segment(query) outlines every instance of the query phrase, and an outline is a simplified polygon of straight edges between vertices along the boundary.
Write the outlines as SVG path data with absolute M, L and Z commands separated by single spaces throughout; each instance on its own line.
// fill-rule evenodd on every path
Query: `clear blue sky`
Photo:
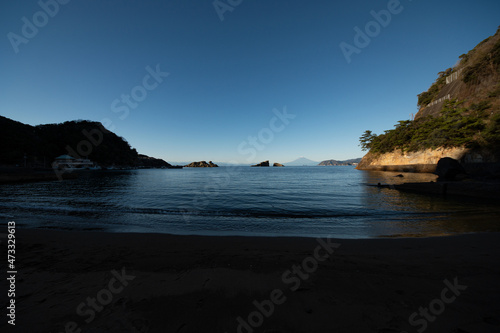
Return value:
M 140 152 L 170 161 L 188 161 L 201 160 L 251 162 L 266 160 L 286 162 L 302 156 L 315 160 L 356 158 L 363 155 L 358 145 L 358 138 L 368 128 L 379 134 L 416 111 L 416 95 L 429 87 L 438 72 L 454 65 L 458 57 L 495 32 L 500 24 L 500 1 L 402 0 L 397 7 L 395 1 L 352 0 L 348 1 L 246 0 L 222 14 L 222 22 L 211 0 L 127 1 L 70 1 L 55 12 L 54 0 L 43 0 L 52 16 L 38 13 L 42 9 L 37 1 L 2 1 L 0 8 L 0 55 L 0 114 L 28 124 L 55 123 L 78 119 L 98 120 L 109 119 L 114 130 Z M 371 11 L 387 10 L 388 6 L 394 11 L 388 24 L 371 25 L 371 40 L 352 54 L 348 63 L 339 45 L 344 42 L 354 46 L 355 26 L 365 31 L 366 24 L 374 20 Z M 279 119 L 273 122 L 273 109 L 284 111 L 296 116 L 285 125 Z M 149 77 L 147 67 L 154 71 L 159 63 L 159 71 L 170 73 L 159 77 L 160 83 Z M 37 34 L 24 25 L 23 16 L 39 25 Z M 121 97 L 135 92 L 138 103 L 132 99 L 127 104 Z M 253 144 L 248 136 L 256 138 Z

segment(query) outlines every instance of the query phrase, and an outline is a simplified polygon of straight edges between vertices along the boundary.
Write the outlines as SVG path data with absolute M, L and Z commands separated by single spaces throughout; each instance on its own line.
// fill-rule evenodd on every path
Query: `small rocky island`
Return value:
M 284 165 L 279 163 L 275 163 L 274 162 L 273 167 L 284 167 Z
M 255 165 L 252 165 L 252 167 L 268 167 L 270 166 L 269 161 L 268 159 L 267 161 L 265 161 Z
M 193 162 L 185 166 L 186 167 L 218 167 L 218 165 L 213 163 L 214 162 L 210 161 L 208 163 L 205 161 L 200 161 L 198 162 Z

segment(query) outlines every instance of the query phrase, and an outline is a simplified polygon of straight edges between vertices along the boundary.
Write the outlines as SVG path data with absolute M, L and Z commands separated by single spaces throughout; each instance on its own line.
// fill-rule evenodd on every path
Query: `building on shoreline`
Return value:
M 88 159 L 78 159 L 68 155 L 61 155 L 55 159 L 55 160 L 52 164 L 52 169 L 65 170 L 94 170 L 101 168 Z

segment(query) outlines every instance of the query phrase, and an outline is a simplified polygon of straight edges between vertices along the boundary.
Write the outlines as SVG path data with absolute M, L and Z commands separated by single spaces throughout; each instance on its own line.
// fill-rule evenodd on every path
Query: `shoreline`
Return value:
M 354 332 L 415 332 L 419 326 L 409 325 L 409 316 L 439 296 L 444 287 L 443 280 L 453 281 L 455 277 L 468 288 L 433 322 L 429 322 L 428 332 L 440 332 L 460 329 L 469 332 L 492 332 L 500 327 L 493 317 L 500 309 L 498 280 L 500 276 L 500 233 L 484 233 L 439 237 L 352 239 L 322 239 L 291 237 L 213 236 L 190 236 L 160 234 L 92 232 L 25 229 L 18 226 L 16 231 L 18 275 L 16 330 L 27 329 L 31 332 L 61 332 L 69 321 L 84 331 L 98 329 L 114 332 L 251 332 L 243 328 L 241 319 L 248 324 L 249 316 L 257 310 L 255 303 L 263 304 L 272 299 L 276 301 L 269 316 L 262 315 L 262 323 L 257 327 L 249 327 L 256 332 Z M 95 317 L 87 324 L 90 315 L 79 315 L 76 308 L 89 297 L 101 299 L 114 275 L 113 271 L 133 276 L 119 293 L 112 294 L 112 300 L 99 311 L 94 311 Z M 327 254 L 325 248 L 315 251 L 323 243 L 340 243 L 325 261 L 313 260 Z M 288 273 L 301 266 L 301 275 Z M 277 290 L 283 291 L 280 297 L 271 293 Z M 80 310 L 92 311 L 84 304 Z M 5 321 L 0 324 L 3 331 Z
M 119 235 L 135 235 L 143 237 L 156 237 L 156 235 L 168 237 L 186 237 L 219 238 L 223 239 L 228 238 L 256 239 L 273 240 L 279 239 L 302 240 L 314 240 L 320 238 L 328 238 L 346 241 L 359 241 L 391 239 L 431 239 L 438 238 L 457 237 L 478 234 L 500 233 L 500 230 L 476 231 L 438 231 L 431 233 L 418 233 L 414 232 L 406 233 L 382 234 L 369 236 L 347 236 L 326 234 L 318 235 L 312 235 L 302 234 L 303 235 L 263 233 L 258 234 L 246 233 L 248 234 L 239 233 L 220 233 L 216 232 L 198 233 L 178 233 L 167 231 L 137 231 L 129 230 L 125 231 L 115 230 L 104 227 L 83 228 L 79 229 L 59 227 L 55 226 L 51 227 L 30 227 L 25 224 L 21 224 L 16 222 L 19 229 L 30 232 L 34 232 L 38 231 L 42 232 L 69 233 L 96 234 Z
M 75 179 L 79 176 L 77 172 L 61 172 L 57 173 L 52 169 L 43 169 L 21 168 L 0 168 L 0 184 L 8 184 L 29 183 L 43 181 L 53 181 L 71 179 Z
M 396 184 L 368 184 L 368 186 L 382 188 L 386 188 L 403 192 L 408 192 L 422 195 L 452 197 L 459 199 L 462 198 L 478 198 L 485 199 L 492 202 L 500 197 L 500 181 L 496 180 L 491 182 L 481 181 L 461 180 L 463 181 L 412 182 Z
M 355 169 L 362 171 L 370 171 L 393 172 L 398 172 L 421 173 L 429 173 L 431 174 L 435 172 L 437 164 L 418 164 L 384 165 L 372 165 L 370 164 L 365 166 L 358 164 Z
M 393 186 L 396 190 L 423 194 L 431 194 L 447 196 L 466 197 L 482 198 L 492 200 L 500 198 L 500 183 L 498 180 L 493 182 L 481 181 L 448 181 L 424 183 L 405 183 Z

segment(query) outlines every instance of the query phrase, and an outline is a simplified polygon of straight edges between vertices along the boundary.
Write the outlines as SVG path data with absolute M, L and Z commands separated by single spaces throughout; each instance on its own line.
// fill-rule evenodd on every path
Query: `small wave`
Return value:
M 427 214 L 420 212 L 405 212 L 383 211 L 363 211 L 359 212 L 343 210 L 343 211 L 317 211 L 312 210 L 308 211 L 266 210 L 244 210 L 240 209 L 220 210 L 211 210 L 207 209 L 203 210 L 191 209 L 166 209 L 144 208 L 135 208 L 122 211 L 134 214 L 172 215 L 190 215 L 199 216 L 222 217 L 256 218 L 295 219 L 335 218 L 355 218 L 372 217 L 394 215 L 420 216 Z M 429 213 L 430 216 L 435 213 Z
M 0 206 L 0 210 L 5 211 L 12 211 L 16 212 L 20 211 L 37 213 L 41 213 L 57 215 L 89 215 L 94 214 L 105 213 L 106 211 L 101 209 L 97 209 L 89 208 L 82 209 L 70 207 L 41 206 L 10 206 L 8 207 L 4 206 Z M 0 213 L 0 215 L 11 216 L 4 213 Z
M 233 208 L 227 209 L 210 209 L 182 208 L 169 209 L 138 207 L 91 207 L 85 208 L 50 206 L 36 206 L 38 205 L 9 207 L 0 205 L 0 216 L 12 217 L 12 212 L 29 212 L 33 214 L 50 215 L 67 215 L 88 217 L 110 216 L 137 215 L 181 216 L 185 215 L 194 216 L 222 217 L 231 218 L 278 219 L 307 219 L 330 218 L 379 218 L 428 216 L 435 215 L 435 212 L 393 211 L 381 210 L 377 211 L 373 210 L 361 210 L 359 211 L 346 209 L 334 210 L 316 210 L 312 209 L 308 210 L 262 209 L 252 209 L 254 210 Z

